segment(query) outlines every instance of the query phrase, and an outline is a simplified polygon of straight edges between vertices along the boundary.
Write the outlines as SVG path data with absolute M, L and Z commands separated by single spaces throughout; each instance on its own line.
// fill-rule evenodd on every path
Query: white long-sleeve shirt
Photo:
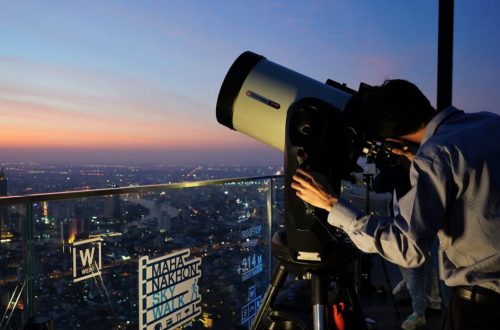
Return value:
M 393 218 L 373 215 L 363 215 L 348 203 L 341 200 L 334 206 L 328 217 L 328 223 L 344 230 L 361 250 L 368 253 L 378 253 L 388 260 L 405 267 L 415 267 L 422 264 L 437 233 L 441 248 L 440 263 L 441 273 L 447 286 L 470 285 L 478 285 L 500 293 L 500 116 L 486 112 L 466 114 L 454 108 L 450 107 L 437 114 L 427 126 L 423 142 L 415 157 L 410 170 L 410 176 L 412 187 L 408 193 L 399 200 L 400 214 Z

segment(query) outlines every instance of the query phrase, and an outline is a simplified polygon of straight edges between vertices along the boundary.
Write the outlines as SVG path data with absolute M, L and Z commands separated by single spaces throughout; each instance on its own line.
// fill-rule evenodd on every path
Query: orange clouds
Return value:
M 170 148 L 194 150 L 209 147 L 229 148 L 253 143 L 250 139 L 233 132 L 217 123 L 215 117 L 215 106 L 203 104 L 184 96 L 177 95 L 137 79 L 112 72 L 88 72 L 75 69 L 39 64 L 16 59 L 8 59 L 0 57 L 0 68 L 9 74 L 0 77 L 0 148 L 68 148 L 85 149 Z
M 166 113 L 162 116 L 144 111 L 144 116 L 123 114 L 117 109 L 103 109 L 101 114 L 61 110 L 56 106 L 16 101 L 0 100 L 0 147 L 7 148 L 24 148 L 29 147 L 52 148 L 94 148 L 98 149 L 113 148 L 181 148 L 194 149 L 208 146 L 215 147 L 230 148 L 239 145 L 248 145 L 253 143 L 243 136 L 215 123 L 209 123 L 205 120 L 196 121 L 196 119 L 173 118 Z
M 0 160 L 30 160 L 76 162 L 86 161 L 103 162 L 167 162 L 188 163 L 190 159 L 204 159 L 211 162 L 235 161 L 243 159 L 257 162 L 260 154 L 267 162 L 275 154 L 267 147 L 251 138 L 218 124 L 215 117 L 215 96 L 207 97 L 180 95 L 162 84 L 111 71 L 86 71 L 81 69 L 0 57 L 0 81 Z M 210 93 L 201 90 L 202 95 Z

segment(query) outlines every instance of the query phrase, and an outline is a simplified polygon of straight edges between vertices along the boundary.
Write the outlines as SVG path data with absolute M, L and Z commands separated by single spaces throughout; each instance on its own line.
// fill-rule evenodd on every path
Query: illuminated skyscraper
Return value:
M 41 218 L 44 223 L 48 223 L 49 222 L 49 218 L 48 203 L 49 202 L 43 201 L 40 203 L 41 211 Z

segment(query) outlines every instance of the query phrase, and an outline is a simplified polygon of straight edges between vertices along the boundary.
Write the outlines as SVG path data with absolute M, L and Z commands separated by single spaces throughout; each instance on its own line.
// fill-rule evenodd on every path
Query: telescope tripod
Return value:
M 282 288 L 288 275 L 292 274 L 310 281 L 310 290 L 312 310 L 312 321 L 314 330 L 334 329 L 338 330 L 349 329 L 367 329 L 366 324 L 355 288 L 352 275 L 344 263 L 340 264 L 331 260 L 324 262 L 309 262 L 292 259 L 286 244 L 286 234 L 282 230 L 274 235 L 272 241 L 273 252 L 278 260 L 278 264 L 263 298 L 261 305 L 252 323 L 251 330 L 270 329 L 274 330 L 305 329 L 312 329 L 303 322 L 286 312 L 274 310 L 274 303 L 279 292 Z M 336 291 L 335 303 L 329 312 L 329 300 L 330 286 L 331 282 L 335 283 Z

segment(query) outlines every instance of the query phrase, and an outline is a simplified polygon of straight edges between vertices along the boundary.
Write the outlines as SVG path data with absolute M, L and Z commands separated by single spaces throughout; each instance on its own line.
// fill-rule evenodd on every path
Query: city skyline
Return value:
M 283 156 L 280 152 L 220 125 L 215 118 L 215 106 L 218 92 L 228 68 L 240 53 L 250 50 L 263 55 L 272 61 L 321 81 L 331 78 L 356 89 L 360 82 L 379 84 L 389 78 L 403 78 L 415 82 L 435 105 L 437 53 L 437 17 L 438 1 L 427 0 L 416 3 L 358 1 L 258 2 L 247 3 L 224 1 L 215 3 L 190 1 L 148 2 L 95 1 L 70 3 L 59 1 L 48 3 L 29 1 L 20 3 L 6 2 L 0 4 L 0 39 L 3 48 L 0 57 L 0 163 L 38 161 L 47 163 L 164 164 L 182 165 L 199 163 L 212 164 L 230 163 L 281 164 Z M 455 1 L 454 105 L 470 112 L 485 111 L 500 112 L 500 96 L 495 91 L 500 82 L 500 45 L 499 38 L 500 4 L 494 1 L 475 3 Z

